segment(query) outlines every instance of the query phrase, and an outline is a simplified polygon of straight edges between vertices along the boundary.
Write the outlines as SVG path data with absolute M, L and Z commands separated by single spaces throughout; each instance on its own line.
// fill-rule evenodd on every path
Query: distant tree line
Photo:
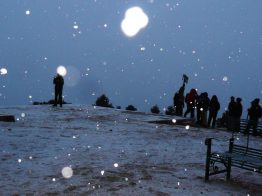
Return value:
M 97 98 L 94 105 L 97 106 L 103 107 L 114 108 L 113 104 L 111 103 L 110 102 L 109 98 L 104 94 L 100 95 L 102 96 L 97 97 Z M 159 114 L 160 113 L 160 109 L 159 109 L 158 105 L 154 105 L 150 110 L 151 112 L 155 114 Z M 131 104 L 126 107 L 125 106 L 125 110 L 132 111 L 137 111 L 137 108 L 133 105 Z M 166 114 L 171 115 L 175 114 L 174 113 L 167 110 L 166 113 Z M 121 109 L 121 106 L 116 106 L 116 109 Z
M 94 105 L 97 106 L 103 107 L 114 108 L 114 107 L 112 103 L 111 104 L 109 98 L 104 94 L 103 94 L 97 98 Z M 137 111 L 137 108 L 136 107 L 132 105 L 128 105 L 125 109 L 131 111 Z M 121 109 L 121 107 L 119 106 L 117 106 L 116 109 Z

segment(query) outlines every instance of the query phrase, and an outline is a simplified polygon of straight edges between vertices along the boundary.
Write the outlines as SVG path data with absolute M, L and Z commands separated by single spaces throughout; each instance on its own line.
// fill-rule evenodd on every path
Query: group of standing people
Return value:
M 207 91 L 198 95 L 197 90 L 193 88 L 184 97 L 185 85 L 188 81 L 188 77 L 185 75 L 183 75 L 183 84 L 180 88 L 175 94 L 173 98 L 173 102 L 175 110 L 176 115 L 181 116 L 187 117 L 190 112 L 190 118 L 195 118 L 195 110 L 197 111 L 197 115 L 196 122 L 200 125 L 206 127 L 210 127 L 215 128 L 216 124 L 217 116 L 218 112 L 220 109 L 220 104 L 216 95 L 212 96 L 211 100 L 209 99 Z M 240 131 L 240 122 L 243 110 L 242 101 L 239 97 L 235 99 L 235 97 L 231 96 L 226 113 L 222 116 L 225 120 L 228 130 L 233 131 Z M 251 102 L 251 106 L 248 110 L 248 123 L 246 129 L 244 133 L 248 133 L 251 127 L 254 135 L 257 135 L 257 129 L 259 118 L 262 118 L 262 109 L 259 103 L 260 99 L 256 98 Z M 58 73 L 53 79 L 53 83 L 55 87 L 55 92 L 54 107 L 58 104 L 62 107 L 63 100 L 62 95 L 64 81 L 63 77 Z M 183 115 L 183 111 L 185 104 L 187 108 Z M 209 112 L 208 119 L 207 116 L 208 111 Z
M 228 105 L 228 106 L 226 121 L 227 129 L 231 131 L 239 131 L 240 129 L 240 122 L 243 110 L 243 107 L 241 103 L 242 99 L 240 98 L 236 98 L 236 101 L 234 96 L 232 96 L 230 97 L 230 101 Z
M 204 127 L 210 127 L 215 128 L 216 124 L 217 116 L 218 112 L 220 109 L 220 104 L 217 96 L 214 94 L 210 100 L 207 92 L 203 92 L 199 96 L 197 92 L 193 87 L 184 97 L 185 83 L 180 88 L 175 94 L 173 98 L 173 102 L 176 114 L 176 115 L 181 116 L 187 117 L 190 112 L 190 118 L 195 118 L 195 111 L 197 112 L 196 119 L 196 123 Z M 243 107 L 241 102 L 242 100 L 240 97 L 236 98 L 232 96 L 228 105 L 227 110 L 225 114 L 226 124 L 228 130 L 235 131 L 240 131 L 240 122 L 243 110 Z M 248 121 L 245 133 L 248 133 L 251 127 L 254 135 L 257 135 L 257 131 L 258 121 L 262 116 L 262 109 L 258 102 L 261 101 L 257 98 L 251 102 L 251 106 L 248 110 Z M 183 109 L 186 104 L 186 110 L 183 115 Z
M 243 108 L 241 102 L 241 98 L 237 98 L 235 101 L 235 99 L 232 95 L 230 102 L 228 106 L 227 118 L 227 122 L 226 122 L 228 130 L 233 131 L 240 131 L 240 122 L 242 114 Z M 247 118 L 248 122 L 247 121 L 247 126 L 245 129 L 244 134 L 250 133 L 249 132 L 250 128 L 252 128 L 253 134 L 254 135 L 256 136 L 258 134 L 257 129 L 259 118 L 261 118 L 262 116 L 262 108 L 259 104 L 260 99 L 258 97 L 251 102 L 251 106 L 248 110 L 248 114 Z
M 178 92 L 175 93 L 173 100 L 174 107 L 175 109 L 176 115 L 181 116 L 188 117 L 186 116 L 190 113 L 190 118 L 195 118 L 195 109 L 197 113 L 196 118 L 198 124 L 205 127 L 210 127 L 210 125 L 214 128 L 215 126 L 218 112 L 220 109 L 220 104 L 216 95 L 212 96 L 211 100 L 209 99 L 208 94 L 207 92 L 204 92 L 199 95 L 197 94 L 197 90 L 193 88 L 191 89 L 189 93 L 188 92 L 184 98 L 184 94 L 185 84 L 183 84 L 180 88 Z M 183 109 L 185 105 L 185 103 L 187 108 L 184 114 L 183 113 Z M 207 116 L 208 112 L 209 110 L 209 116 Z

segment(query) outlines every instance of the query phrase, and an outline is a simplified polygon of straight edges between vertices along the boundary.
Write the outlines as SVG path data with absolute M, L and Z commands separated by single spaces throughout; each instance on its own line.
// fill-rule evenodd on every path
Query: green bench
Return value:
M 232 137 L 229 141 L 229 146 L 228 151 L 224 152 L 212 152 L 212 140 L 214 140 L 214 138 L 208 138 L 204 141 L 207 146 L 206 162 L 205 175 L 205 180 L 208 181 L 210 176 L 222 173 L 226 173 L 226 177 L 228 181 L 229 180 L 231 175 L 231 168 L 232 166 L 240 168 L 246 170 L 255 172 L 262 173 L 262 150 L 260 149 L 248 148 L 250 147 L 234 144 L 234 140 Z

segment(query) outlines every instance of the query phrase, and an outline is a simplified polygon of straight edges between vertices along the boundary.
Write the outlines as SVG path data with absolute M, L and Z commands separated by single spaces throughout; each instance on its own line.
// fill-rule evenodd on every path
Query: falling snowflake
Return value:
M 126 36 L 131 37 L 135 36 L 141 30 L 146 27 L 149 21 L 149 20 L 148 16 L 144 13 L 143 9 L 139 7 L 132 7 L 127 10 L 125 14 L 125 18 L 122 20 L 121 24 L 121 28 L 123 32 Z
M 71 167 L 64 167 L 61 172 L 64 178 L 68 179 L 72 177 L 73 175 L 73 171 Z
M 8 72 L 6 68 L 1 68 L 0 71 L 0 75 L 6 75 Z
M 30 10 L 26 10 L 25 13 L 26 15 L 30 15 L 31 13 L 31 11 Z
M 225 82 L 228 81 L 228 77 L 226 76 L 224 76 L 222 80 Z
M 114 167 L 118 168 L 117 167 L 119 166 L 118 163 L 114 163 Z

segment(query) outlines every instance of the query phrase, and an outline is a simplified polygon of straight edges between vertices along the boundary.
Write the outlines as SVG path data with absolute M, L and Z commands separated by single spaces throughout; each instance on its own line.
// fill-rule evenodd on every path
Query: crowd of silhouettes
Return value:
M 187 93 L 184 97 L 185 83 L 183 83 L 178 92 L 176 92 L 173 98 L 173 101 L 175 110 L 175 114 L 178 116 L 182 116 L 186 117 L 190 113 L 190 118 L 195 118 L 195 109 L 197 113 L 196 116 L 196 123 L 200 125 L 206 127 L 210 127 L 212 121 L 212 125 L 213 129 L 215 127 L 217 115 L 220 108 L 220 104 L 216 95 L 213 96 L 210 101 L 207 92 L 203 92 L 199 96 L 196 89 L 192 88 L 189 93 Z M 185 103 L 186 105 L 186 110 L 183 116 L 183 110 Z M 209 110 L 209 116 L 207 116 L 208 112 Z
M 196 123 L 204 127 L 209 127 L 216 128 L 217 116 L 218 112 L 220 109 L 220 104 L 217 96 L 213 95 L 210 101 L 207 91 L 198 95 L 197 90 L 193 88 L 184 97 L 185 86 L 188 82 L 189 77 L 184 74 L 182 80 L 183 80 L 183 84 L 175 94 L 173 98 L 173 103 L 174 107 L 170 106 L 166 112 L 166 114 L 188 117 L 186 116 L 190 113 L 190 118 L 195 118 L 195 109 L 197 113 L 196 116 Z M 230 101 L 228 105 L 227 110 L 222 116 L 221 123 L 226 126 L 228 130 L 233 131 L 240 131 L 240 123 L 243 110 L 242 99 L 231 96 Z M 244 133 L 249 133 L 251 127 L 254 135 L 257 135 L 257 129 L 259 118 L 262 118 L 262 109 L 259 103 L 260 99 L 256 98 L 251 102 L 251 106 L 248 110 L 248 121 L 247 126 Z M 64 81 L 63 77 L 59 73 L 53 78 L 53 83 L 55 87 L 55 91 L 54 106 L 58 104 L 62 107 L 63 101 L 62 96 Z M 109 99 L 104 94 L 96 100 L 95 105 L 100 106 L 113 108 L 113 104 L 109 103 Z M 160 111 L 157 105 L 156 105 L 151 108 L 151 113 L 159 113 Z M 138 110 L 132 105 L 130 105 L 125 109 L 134 111 Z M 186 103 L 186 110 L 183 114 L 184 107 Z
M 241 98 L 237 98 L 236 101 L 234 96 L 231 96 L 230 99 L 230 101 L 227 108 L 228 109 L 225 118 L 226 116 L 226 123 L 228 130 L 233 131 L 239 131 L 240 129 L 240 120 L 242 115 L 243 109 L 243 107 L 241 103 L 242 99 Z
M 187 117 L 190 112 L 190 118 L 195 118 L 195 110 L 196 112 L 196 123 L 201 126 L 206 127 L 210 127 L 215 128 L 217 123 L 217 116 L 220 109 L 220 103 L 217 96 L 214 94 L 210 100 L 207 92 L 200 93 L 198 96 L 197 90 L 193 88 L 184 97 L 185 86 L 185 82 L 183 84 L 175 94 L 173 98 L 173 102 L 175 113 L 175 115 Z M 240 131 L 240 123 L 243 110 L 242 102 L 241 104 L 242 99 L 238 97 L 238 98 L 231 96 L 226 112 L 223 115 L 221 122 L 226 126 L 228 130 L 236 132 Z M 247 120 L 248 118 L 247 126 L 244 133 L 249 133 L 251 127 L 254 135 L 257 135 L 257 129 L 259 118 L 262 118 L 262 109 L 259 103 L 259 98 L 255 98 L 251 103 L 251 107 L 248 110 L 248 115 Z M 183 115 L 183 109 L 186 104 L 186 109 Z

